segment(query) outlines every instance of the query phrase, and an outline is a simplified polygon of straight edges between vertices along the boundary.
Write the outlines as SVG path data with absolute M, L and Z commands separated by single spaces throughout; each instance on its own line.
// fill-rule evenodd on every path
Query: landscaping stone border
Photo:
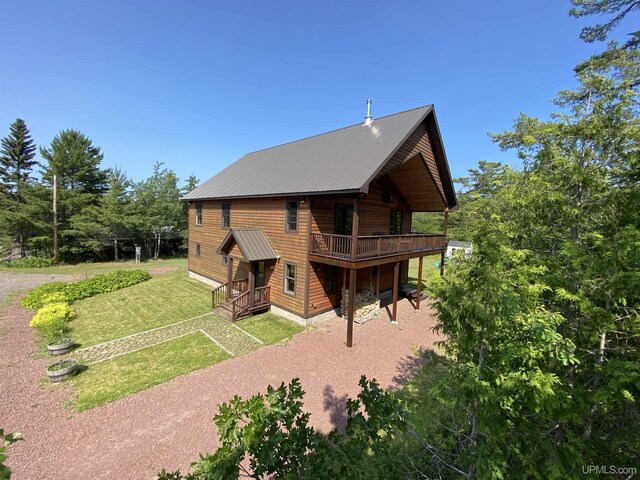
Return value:
M 130 353 L 167 342 L 199 331 L 232 357 L 244 354 L 261 346 L 263 342 L 248 332 L 213 313 L 208 313 L 193 318 L 141 332 L 88 347 L 76 350 L 73 355 L 83 364 L 88 365 L 103 362 Z

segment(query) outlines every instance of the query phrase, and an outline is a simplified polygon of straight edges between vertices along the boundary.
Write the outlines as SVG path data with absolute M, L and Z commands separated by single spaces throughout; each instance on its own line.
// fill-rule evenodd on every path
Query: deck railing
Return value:
M 340 259 L 363 260 L 379 257 L 397 255 L 419 251 L 440 250 L 446 248 L 446 236 L 439 234 L 410 234 L 396 235 L 362 236 L 357 237 L 355 251 L 352 252 L 352 236 L 318 233 L 311 233 L 311 240 L 310 253 L 317 255 Z M 354 259 L 351 254 L 356 254 Z
M 266 286 L 255 288 L 254 293 L 254 302 L 252 307 L 251 302 L 251 298 L 247 280 L 236 280 L 232 282 L 233 295 L 227 296 L 228 284 L 224 283 L 212 291 L 212 308 L 226 304 L 225 308 L 231 312 L 231 320 L 234 321 L 241 315 L 249 311 L 251 311 L 270 306 L 270 286 Z
M 240 280 L 233 280 L 231 289 L 229 289 L 228 283 L 224 283 L 212 290 L 212 309 L 219 305 L 223 304 L 232 298 L 239 295 L 248 290 L 248 279 L 242 279 Z

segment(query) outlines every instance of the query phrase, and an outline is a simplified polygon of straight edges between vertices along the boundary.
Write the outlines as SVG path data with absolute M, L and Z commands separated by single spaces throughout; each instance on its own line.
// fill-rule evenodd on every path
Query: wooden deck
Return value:
M 417 256 L 432 253 L 438 253 L 445 249 L 447 243 L 446 236 L 441 234 L 412 234 L 369 236 L 357 236 L 355 248 L 353 248 L 353 237 L 349 235 L 343 235 L 319 233 L 311 233 L 310 250 L 310 255 L 314 256 L 316 260 L 320 257 L 342 261 L 355 262 L 362 262 L 391 257 Z

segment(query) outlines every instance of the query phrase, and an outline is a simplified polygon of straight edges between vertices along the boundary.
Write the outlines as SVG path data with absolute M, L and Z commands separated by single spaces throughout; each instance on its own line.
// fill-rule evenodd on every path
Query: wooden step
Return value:
M 230 321 L 232 320 L 232 307 L 230 302 L 220 305 L 216 306 L 213 311 L 224 318 Z M 235 321 L 245 317 L 252 315 L 252 311 L 247 310 L 237 315 Z

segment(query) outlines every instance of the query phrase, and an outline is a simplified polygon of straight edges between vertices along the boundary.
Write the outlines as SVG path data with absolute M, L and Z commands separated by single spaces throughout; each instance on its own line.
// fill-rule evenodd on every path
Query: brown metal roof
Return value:
M 241 251 L 245 260 L 249 262 L 275 259 L 279 257 L 260 228 L 238 228 L 236 229 L 231 229 L 218 248 L 217 253 L 223 255 L 227 254 L 234 242 L 237 244 Z
M 411 110 L 375 119 L 369 126 L 359 124 L 274 147 L 247 154 L 184 196 L 184 200 L 199 200 L 217 198 L 249 197 L 331 193 L 368 192 L 368 185 L 421 122 L 431 113 L 430 122 L 435 122 L 432 105 L 428 105 Z M 450 183 L 449 207 L 457 204 L 450 176 L 442 181 Z M 444 170 L 448 173 L 444 151 L 441 145 L 437 145 Z M 438 133 L 435 141 L 440 140 Z

